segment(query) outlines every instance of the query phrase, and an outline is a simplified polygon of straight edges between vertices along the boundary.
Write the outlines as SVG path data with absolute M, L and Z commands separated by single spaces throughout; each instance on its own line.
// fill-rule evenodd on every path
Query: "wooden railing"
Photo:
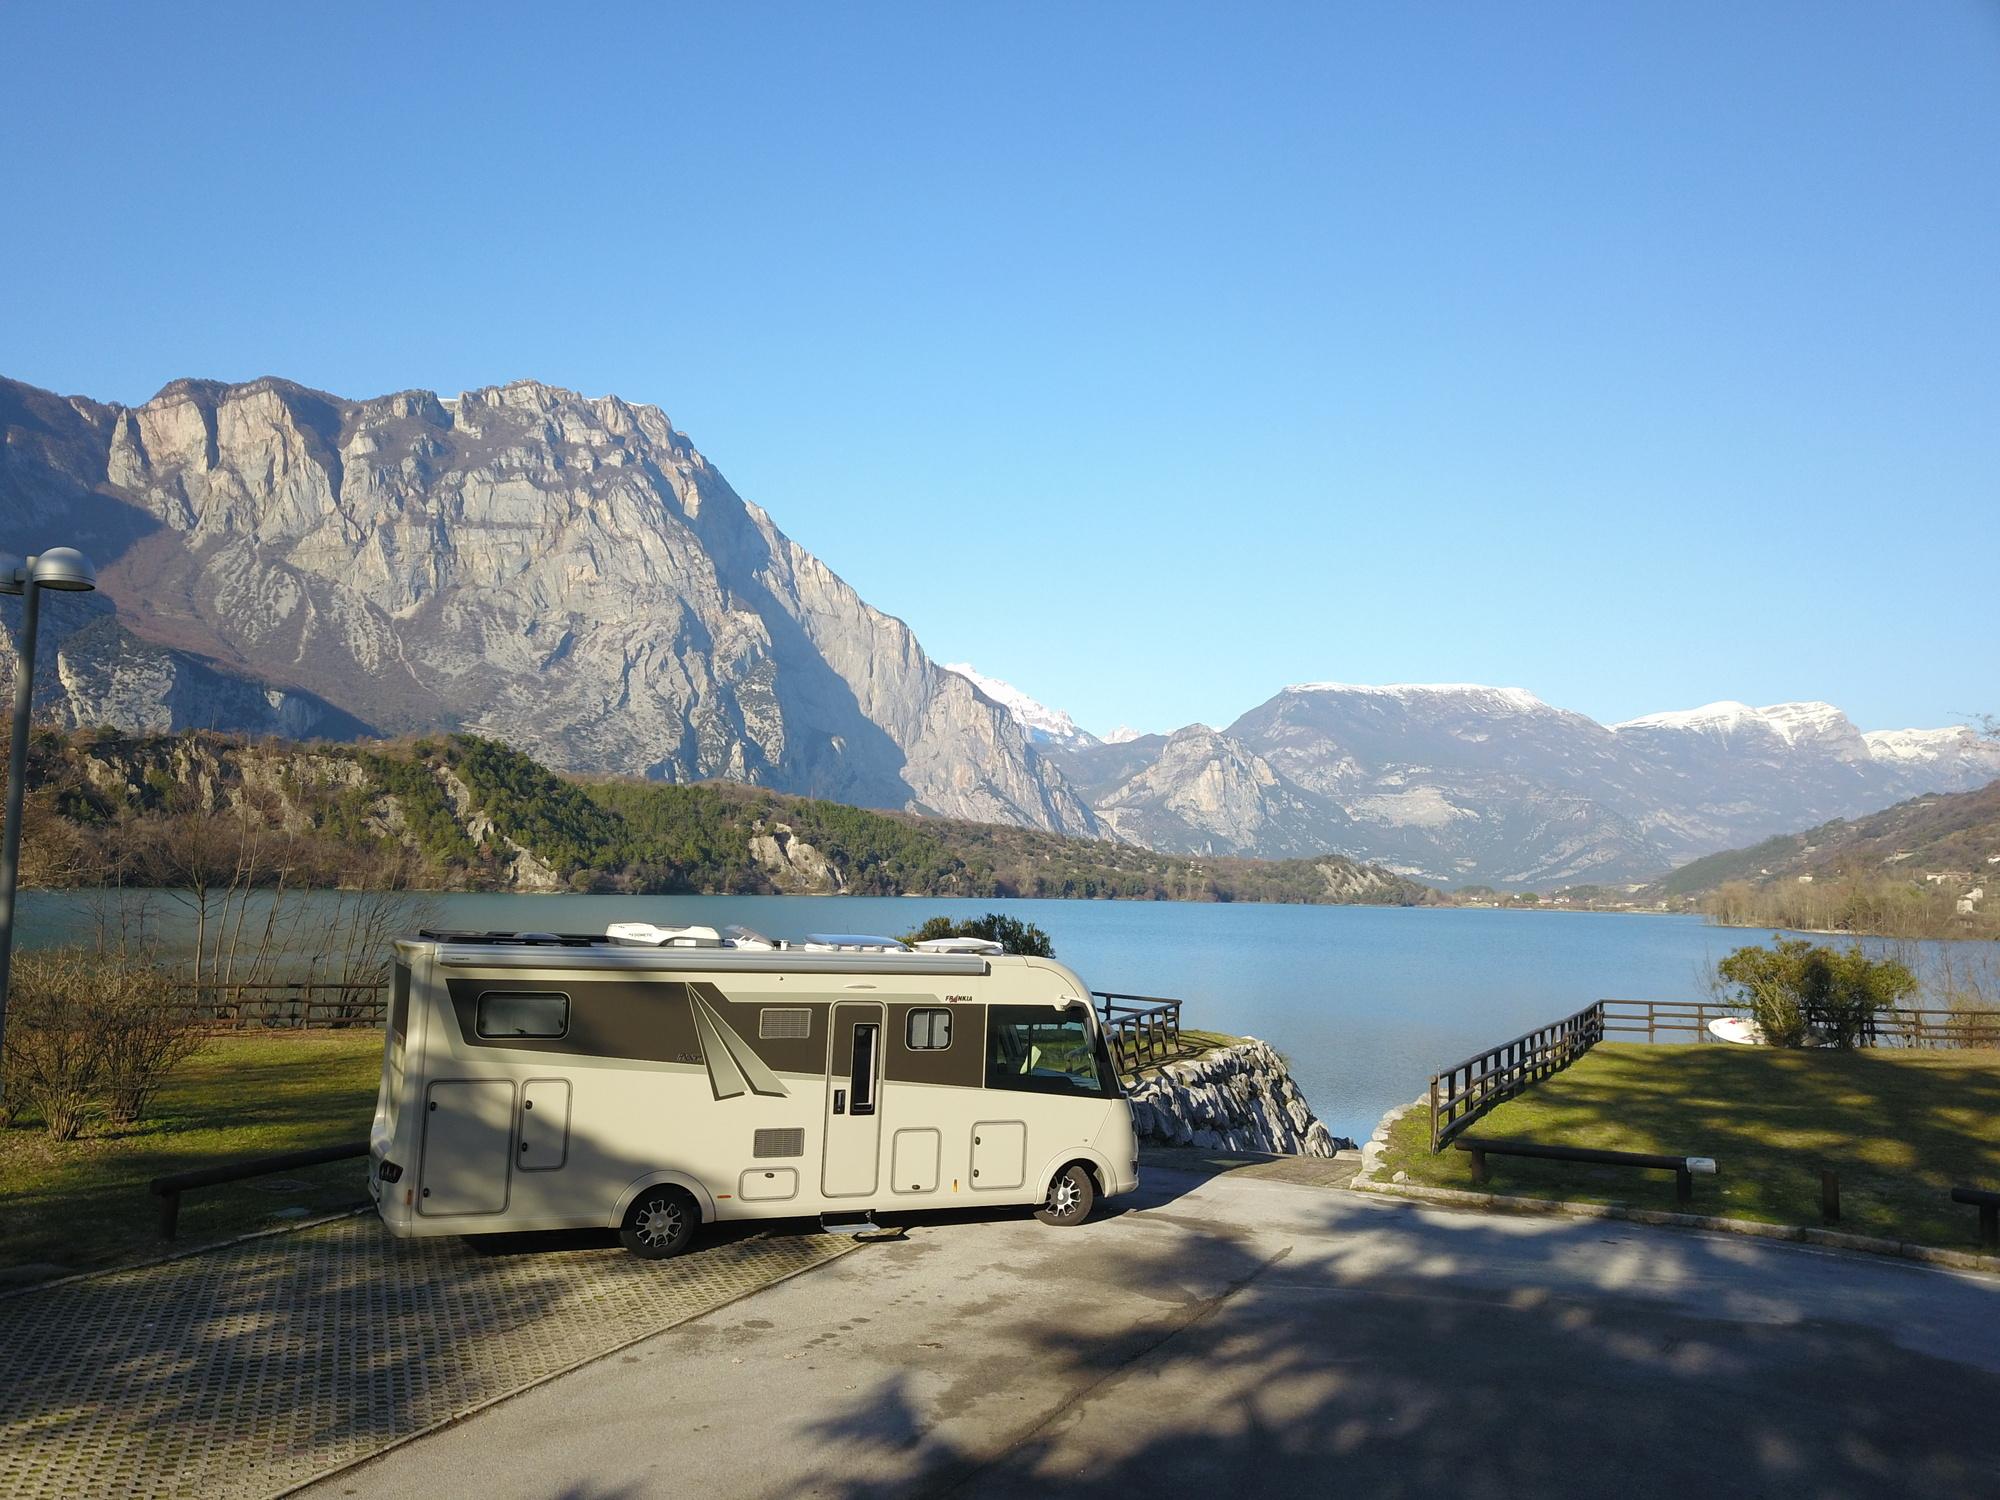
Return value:
M 386 1020 L 388 986 L 329 982 L 260 982 L 256 983 L 191 983 L 180 988 L 175 1003 L 195 1013 L 202 1025 L 216 1031 L 282 1029 L 355 1029 L 380 1028 Z
M 1608 999 L 1599 1002 L 1603 1009 L 1605 1041 L 1684 1042 L 1720 1042 L 1707 1028 L 1711 1020 L 1743 1017 L 1744 1009 L 1717 1001 L 1668 1001 Z
M 1566 1067 L 1604 1039 L 1604 1002 L 1597 1002 L 1572 1015 L 1479 1053 L 1431 1077 L 1429 1088 L 1432 1151 L 1441 1151 L 1455 1136 L 1495 1106 Z
M 1105 1037 L 1118 1072 L 1130 1076 L 1145 1066 L 1173 1060 L 1181 1054 L 1180 1021 L 1181 999 L 1113 993 L 1092 992 L 1100 1003 L 1099 1011 Z
M 1743 1018 L 1747 1013 L 1745 1008 L 1718 1001 L 1669 1001 L 1609 999 L 1603 1001 L 1605 1040 L 1656 1043 L 1705 1043 L 1721 1041 L 1708 1028 L 1711 1021 L 1728 1017 Z M 1914 1008 L 1900 1008 L 1879 1013 L 1863 1032 L 1859 1045 L 1898 1048 L 2000 1047 L 2000 1012 Z

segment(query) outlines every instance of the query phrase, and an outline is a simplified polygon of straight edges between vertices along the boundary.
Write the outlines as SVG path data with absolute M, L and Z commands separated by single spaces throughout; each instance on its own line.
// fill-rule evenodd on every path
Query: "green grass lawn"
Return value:
M 2000 1188 L 2000 1051 L 1799 1051 L 1722 1046 L 1605 1045 L 1593 1050 L 1571 1068 L 1475 1122 L 1470 1133 L 1612 1149 L 1713 1156 L 1720 1175 L 1696 1178 L 1693 1212 L 1787 1224 L 1819 1225 L 1819 1171 L 1830 1168 L 1840 1176 L 1843 1231 L 1961 1249 L 1977 1249 L 1977 1210 L 1949 1203 L 1948 1190 L 1957 1184 Z M 1675 1210 L 1672 1173 L 1491 1157 L 1489 1192 Z M 1473 1190 L 1468 1156 L 1458 1149 L 1430 1155 L 1426 1111 L 1407 1113 L 1392 1130 L 1382 1176 L 1401 1170 L 1423 1185 Z
M 52 1142 L 34 1121 L 19 1121 L 0 1133 L 0 1272 L 14 1271 L 8 1280 L 33 1279 L 35 1266 L 56 1274 L 141 1258 L 170 1247 L 156 1237 L 158 1201 L 145 1188 L 152 1177 L 240 1158 L 327 1145 L 367 1136 L 383 1051 L 381 1033 L 369 1031 L 218 1038 L 203 1048 L 161 1092 L 149 1118 L 131 1127 L 104 1126 L 74 1142 Z M 305 1209 L 309 1217 L 365 1202 L 365 1162 L 333 1162 L 276 1177 L 189 1192 L 183 1197 L 176 1246 L 192 1245 L 286 1222 L 285 1210 Z

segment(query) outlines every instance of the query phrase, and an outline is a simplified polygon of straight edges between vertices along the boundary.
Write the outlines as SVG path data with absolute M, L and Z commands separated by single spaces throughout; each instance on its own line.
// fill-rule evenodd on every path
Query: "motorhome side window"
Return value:
M 481 994 L 477 1000 L 476 1030 L 482 1039 L 526 1038 L 549 1039 L 563 1037 L 567 1031 L 570 1002 L 568 994 L 553 992 L 517 992 L 489 991 Z
M 1097 1052 L 1084 1019 L 1039 1006 L 996 1006 L 989 1009 L 987 1086 L 991 1087 L 1049 1093 L 1105 1095 L 1111 1093 L 1100 1070 Z
M 906 1026 L 906 1044 L 908 1049 L 914 1051 L 947 1049 L 951 1046 L 952 1016 L 950 1011 L 943 1009 L 914 1009 L 908 1015 Z
M 390 1009 L 387 1028 L 391 1036 L 399 1039 L 406 1034 L 410 999 L 411 973 L 407 964 L 399 962 L 394 965 Z

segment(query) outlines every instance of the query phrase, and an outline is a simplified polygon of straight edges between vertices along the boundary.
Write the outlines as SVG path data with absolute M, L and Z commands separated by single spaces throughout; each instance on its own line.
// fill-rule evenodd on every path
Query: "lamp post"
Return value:
M 0 1044 L 4 1044 L 5 1017 L 9 988 L 19 848 L 39 610 L 39 593 L 44 589 L 79 592 L 96 588 L 96 571 L 88 559 L 75 549 L 58 547 L 24 560 L 0 553 L 0 594 L 23 595 L 23 620 L 20 651 L 15 676 L 15 696 L 3 825 L 0 829 Z

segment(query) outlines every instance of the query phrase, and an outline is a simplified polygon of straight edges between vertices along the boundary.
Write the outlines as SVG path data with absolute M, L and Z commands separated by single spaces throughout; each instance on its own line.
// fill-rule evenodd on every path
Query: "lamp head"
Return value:
M 25 565 L 23 559 L 11 553 L 0 552 L 0 595 L 21 595 L 24 590 L 24 573 Z
M 57 547 L 42 552 L 34 559 L 29 574 L 32 581 L 41 588 L 63 591 L 91 591 L 97 587 L 96 569 L 85 556 L 73 548 Z

